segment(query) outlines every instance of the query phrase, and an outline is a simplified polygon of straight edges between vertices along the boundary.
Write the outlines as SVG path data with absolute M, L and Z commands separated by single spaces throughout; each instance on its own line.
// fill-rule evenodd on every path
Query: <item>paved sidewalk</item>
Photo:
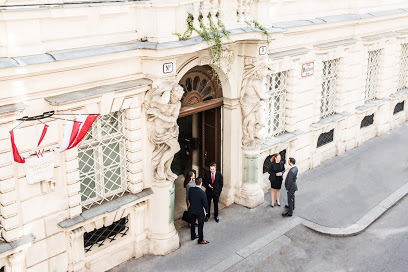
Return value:
M 323 233 L 337 235 L 348 231 L 353 235 L 362 231 L 377 218 L 408 192 L 408 136 L 408 121 L 396 129 L 386 134 L 368 141 L 361 146 L 325 162 L 317 168 L 304 172 L 298 179 L 299 190 L 296 195 L 296 207 L 294 216 L 290 218 L 282 218 L 281 214 L 285 209 L 281 207 L 270 208 L 270 193 L 265 194 L 265 203 L 253 209 L 248 209 L 235 204 L 221 210 L 218 224 L 211 218 L 204 228 L 204 238 L 211 241 L 209 245 L 200 245 L 189 239 L 189 230 L 186 225 L 179 228 L 180 241 L 181 245 L 179 249 L 165 256 L 156 256 L 148 255 L 138 259 L 133 259 L 112 269 L 111 272 L 150 271 L 224 271 L 252 256 L 257 256 L 261 259 L 260 251 L 267 248 L 278 253 L 280 248 L 289 243 L 283 234 L 302 223 L 307 226 Z M 282 206 L 286 203 L 286 197 L 282 190 L 281 202 Z M 360 224 L 358 229 L 354 228 L 356 223 Z
M 318 167 L 304 172 L 298 179 L 299 190 L 296 196 L 296 214 L 303 218 L 323 226 L 332 227 L 347 227 L 355 223 L 377 205 L 408 182 L 408 121 L 397 128 L 385 134 L 367 141 L 363 145 L 324 162 Z

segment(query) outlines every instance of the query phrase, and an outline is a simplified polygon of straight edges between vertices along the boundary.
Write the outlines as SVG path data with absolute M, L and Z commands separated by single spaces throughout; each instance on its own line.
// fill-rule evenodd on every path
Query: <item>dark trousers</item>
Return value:
M 211 200 L 213 200 L 214 204 L 214 217 L 218 217 L 218 208 L 219 196 L 216 196 L 213 192 L 209 192 L 208 194 L 207 192 L 207 199 L 209 210 L 209 211 L 207 215 L 208 219 L 209 218 L 211 213 Z
M 287 192 L 288 206 L 289 206 L 288 210 L 288 214 L 291 215 L 293 214 L 293 210 L 295 209 L 295 192 Z
M 192 218 L 191 227 L 191 240 L 194 240 L 196 236 L 195 229 L 196 223 L 196 219 L 198 222 L 198 232 L 199 238 L 198 242 L 204 241 L 203 240 L 203 233 L 204 219 L 205 219 L 204 215 L 195 215 L 191 214 L 191 220 Z

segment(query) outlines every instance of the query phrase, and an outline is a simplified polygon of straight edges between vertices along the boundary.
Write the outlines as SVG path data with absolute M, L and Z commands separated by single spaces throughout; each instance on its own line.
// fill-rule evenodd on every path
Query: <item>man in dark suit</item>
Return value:
M 285 187 L 287 191 L 287 193 L 288 205 L 285 205 L 285 208 L 288 208 L 288 211 L 285 213 L 281 215 L 283 216 L 292 216 L 293 212 L 295 208 L 295 193 L 298 189 L 296 181 L 297 179 L 298 169 L 296 165 L 295 167 L 296 160 L 293 158 L 289 158 L 289 164 L 291 168 L 288 173 L 285 180 Z
M 209 211 L 208 213 L 205 222 L 206 220 L 207 222 L 210 217 L 211 201 L 212 199 L 214 203 L 214 217 L 216 222 L 219 222 L 218 213 L 218 204 L 220 195 L 222 191 L 223 185 L 223 177 L 221 173 L 217 171 L 216 170 L 216 164 L 211 162 L 210 167 L 210 171 L 207 171 L 204 175 L 203 182 L 204 188 L 205 186 L 206 190 L 207 199 L 209 207 Z
M 196 219 L 198 222 L 198 239 L 199 237 L 198 244 L 208 244 L 208 241 L 203 240 L 203 229 L 205 217 L 204 208 L 207 214 L 209 211 L 206 194 L 204 192 L 201 188 L 202 182 L 202 178 L 195 179 L 196 187 L 190 187 L 188 195 L 188 200 L 190 204 L 189 207 L 189 212 L 191 215 L 191 240 L 197 238 L 195 231 Z

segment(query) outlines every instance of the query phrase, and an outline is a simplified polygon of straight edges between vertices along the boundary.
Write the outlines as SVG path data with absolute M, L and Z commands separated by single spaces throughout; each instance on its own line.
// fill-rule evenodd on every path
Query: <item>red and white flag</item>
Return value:
M 25 163 L 25 159 L 29 157 L 32 154 L 34 154 L 36 149 L 38 149 L 46 134 L 47 130 L 49 126 L 45 124 L 43 124 L 41 128 L 41 132 L 37 138 L 32 149 L 31 150 L 28 154 L 21 156 L 19 153 L 16 143 L 16 136 L 13 129 L 10 132 L 11 142 L 14 160 L 16 162 L 21 163 Z

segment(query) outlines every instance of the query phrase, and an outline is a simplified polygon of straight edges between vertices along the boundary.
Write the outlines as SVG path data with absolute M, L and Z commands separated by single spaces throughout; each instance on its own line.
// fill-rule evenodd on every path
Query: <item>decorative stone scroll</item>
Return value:
M 265 82 L 268 71 L 268 67 L 265 61 L 261 61 L 253 62 L 252 59 L 246 58 L 245 63 L 240 101 L 242 112 L 242 118 L 243 136 L 242 143 L 244 148 L 253 150 L 259 148 L 260 144 L 265 140 L 266 135 L 265 124 L 266 126 L 265 117 L 264 100 L 267 98 L 266 93 L 266 82 Z
M 181 106 L 181 98 L 184 92 L 182 87 L 176 83 L 166 82 L 160 87 L 151 89 L 146 96 L 146 109 L 148 125 L 149 125 L 148 134 L 149 139 L 155 146 L 153 151 L 152 162 L 155 180 L 163 182 L 167 180 L 172 182 L 178 177 L 171 171 L 170 167 L 175 154 L 180 150 L 178 139 L 179 129 L 177 124 L 177 120 Z

